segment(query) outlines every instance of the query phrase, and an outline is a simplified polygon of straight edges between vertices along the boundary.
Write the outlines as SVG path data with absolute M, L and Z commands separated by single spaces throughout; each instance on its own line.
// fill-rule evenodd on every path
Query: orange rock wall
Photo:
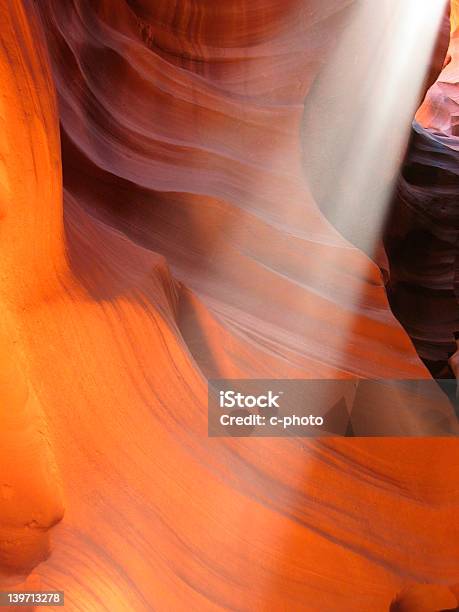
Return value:
M 304 99 L 330 45 L 346 1 L 236 2 L 161 2 L 8 0 L 1 8 L 0 70 L 3 78 L 2 189 L 0 300 L 4 344 L 5 384 L 0 377 L 1 417 L 8 425 L 0 433 L 13 450 L 1 443 L 0 560 L 2 571 L 18 582 L 49 552 L 42 543 L 27 544 L 30 532 L 45 535 L 66 509 L 61 523 L 52 530 L 53 551 L 32 575 L 44 589 L 63 589 L 69 610 L 239 610 L 386 611 L 395 593 L 409 582 L 458 583 L 457 476 L 459 464 L 456 440 L 381 440 L 208 439 L 206 416 L 206 378 L 211 375 L 250 377 L 428 377 L 406 334 L 391 314 L 378 269 L 325 221 L 310 195 L 301 170 L 300 126 Z M 61 122 L 63 189 L 57 132 L 58 117 Z M 59 117 L 50 72 L 51 66 L 59 104 Z M 40 9 L 41 30 L 35 18 L 34 5 Z

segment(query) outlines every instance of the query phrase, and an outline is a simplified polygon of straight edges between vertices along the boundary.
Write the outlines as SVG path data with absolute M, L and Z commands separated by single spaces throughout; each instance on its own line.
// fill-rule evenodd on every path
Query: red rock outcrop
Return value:
M 302 173 L 300 129 L 304 99 L 322 62 L 346 0 L 304 1 L 164 2 L 8 0 L 2 7 L 0 68 L 9 78 L 3 115 L 9 146 L 2 149 L 2 253 L 0 295 L 6 335 L 12 336 L 25 381 L 44 419 L 60 476 L 49 485 L 39 485 L 44 462 L 18 463 L 10 473 L 37 484 L 39 498 L 29 497 L 13 482 L 15 501 L 27 510 L 22 526 L 40 508 L 43 532 L 61 516 L 59 480 L 63 482 L 65 517 L 54 531 L 54 553 L 35 570 L 45 589 L 65 589 L 67 608 L 95 610 L 250 610 L 385 611 L 406 582 L 458 583 L 457 475 L 459 467 L 457 444 L 453 439 L 391 440 L 208 439 L 206 417 L 206 378 L 210 376 L 331 378 L 351 377 L 428 378 L 407 336 L 390 311 L 378 268 L 327 224 L 310 195 Z M 39 7 L 59 99 L 64 175 L 62 194 L 57 137 L 57 114 L 44 41 L 35 20 L 34 5 Z M 23 573 L 40 559 L 21 544 L 17 549 Z M 11 507 L 0 504 L 0 525 L 8 530 Z M 24 444 L 16 437 L 19 457 Z
M 426 98 L 418 112 L 416 119 L 423 127 L 438 136 L 459 137 L 459 107 L 457 87 L 459 76 L 459 0 L 451 0 L 451 36 L 444 67 L 440 75 L 427 94 Z M 450 138 L 444 143 L 458 151 L 459 145 L 455 138 Z

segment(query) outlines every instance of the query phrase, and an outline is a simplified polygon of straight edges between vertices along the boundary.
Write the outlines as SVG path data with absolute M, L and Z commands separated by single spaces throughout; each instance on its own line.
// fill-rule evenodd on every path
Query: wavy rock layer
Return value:
M 205 378 L 210 375 L 253 377 L 428 377 L 405 333 L 390 312 L 377 267 L 330 228 L 313 202 L 301 171 L 300 127 L 304 98 L 324 58 L 345 1 L 276 3 L 266 0 L 225 2 L 125 2 L 121 0 L 38 2 L 48 42 L 59 99 L 63 151 L 65 237 L 61 230 L 59 161 L 56 146 L 54 94 L 48 80 L 43 41 L 29 32 L 34 3 L 8 0 L 1 16 L 21 15 L 13 30 L 1 30 L 5 67 L 33 40 L 36 53 L 14 73 L 26 101 L 41 100 L 13 125 L 22 145 L 16 155 L 2 155 L 13 191 L 23 185 L 37 197 L 8 199 L 1 232 L 12 239 L 0 244 L 9 257 L 2 271 L 2 306 L 11 316 L 27 382 L 41 405 L 64 486 L 66 514 L 54 533 L 54 554 L 36 570 L 44 588 L 64 589 L 69 610 L 248 610 L 387 611 L 394 594 L 408 582 L 458 583 L 457 480 L 459 461 L 455 440 L 213 440 L 207 438 Z M 31 165 L 20 165 L 37 142 L 42 144 Z M 24 549 L 23 572 L 37 560 Z M 7 516 L 0 505 L 2 525 Z
M 415 124 L 410 148 L 397 189 L 397 198 L 386 241 L 391 265 L 391 278 L 392 304 L 394 311 L 412 338 L 420 355 L 435 368 L 445 363 L 456 347 L 454 333 L 459 331 L 459 208 L 458 204 L 459 184 L 459 153 L 436 138 L 431 132 Z
M 91 215 L 122 230 L 134 241 L 165 256 L 175 276 L 182 284 L 178 324 L 193 354 L 207 375 L 281 375 L 340 376 L 348 374 L 402 376 L 420 373 L 409 342 L 391 317 L 378 270 L 358 251 L 341 238 L 324 219 L 310 196 L 302 174 L 300 131 L 304 98 L 332 38 L 325 33 L 334 26 L 329 14 L 347 3 L 311 10 L 309 3 L 294 2 L 271 15 L 271 3 L 263 10 L 264 3 L 235 3 L 233 8 L 240 21 L 239 35 L 246 47 L 235 47 L 231 25 L 219 35 L 221 47 L 213 48 L 214 34 L 228 18 L 218 11 L 207 16 L 206 2 L 167 9 L 164 3 L 147 3 L 134 12 L 121 2 L 102 2 L 96 11 L 83 2 L 59 7 L 43 4 L 59 96 L 63 131 L 65 184 L 69 198 L 82 202 Z

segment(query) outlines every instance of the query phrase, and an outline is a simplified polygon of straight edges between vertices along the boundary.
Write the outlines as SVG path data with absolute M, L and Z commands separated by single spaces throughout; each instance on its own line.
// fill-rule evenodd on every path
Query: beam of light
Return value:
M 400 166 L 409 133 L 410 126 L 416 110 L 433 48 L 446 7 L 445 0 L 430 0 L 422 3 L 417 0 L 387 0 L 380 2 L 365 0 L 356 3 L 337 46 L 306 105 L 306 122 L 304 141 L 306 168 L 313 185 L 314 191 L 330 218 L 342 233 L 367 252 L 372 253 L 380 237 L 397 172 Z
M 381 228 L 391 196 L 394 178 L 399 167 L 445 6 L 444 0 L 364 0 L 355 4 L 341 38 L 306 103 L 311 111 L 311 123 L 305 122 L 303 148 L 309 177 L 312 169 L 316 172 L 317 184 L 323 191 L 339 227 L 355 220 L 366 246 L 370 252 L 380 238 Z M 323 313 L 315 311 L 318 301 L 302 308 L 295 301 L 317 295 L 336 302 L 339 289 L 327 276 L 327 269 L 340 269 L 339 260 L 345 255 L 341 240 L 333 244 L 333 232 L 322 232 L 324 224 L 316 222 L 312 205 L 305 205 L 302 222 L 295 225 L 298 201 L 279 197 L 277 217 L 260 210 L 253 213 L 267 225 L 310 244 L 319 243 L 327 253 L 327 262 L 319 258 L 313 247 L 298 265 L 286 265 L 274 256 L 270 259 L 261 251 L 260 261 L 281 279 L 287 279 L 293 287 L 307 287 L 305 292 L 286 292 L 281 315 L 283 327 L 280 334 L 272 323 L 272 336 L 254 324 L 252 329 L 249 314 L 234 318 L 234 328 L 239 332 L 247 327 L 254 337 L 267 347 L 267 354 L 288 348 L 287 354 L 309 350 L 312 356 L 310 369 L 301 376 L 314 378 L 314 350 L 329 368 L 327 376 L 334 379 L 346 370 L 346 349 L 356 340 L 355 323 L 362 313 L 361 299 L 367 275 L 365 268 L 374 265 L 362 255 L 360 275 L 354 266 L 355 281 L 350 288 L 344 287 L 339 321 L 330 320 L 329 346 L 316 348 L 313 341 L 315 320 L 320 326 Z M 225 221 L 220 240 L 216 238 L 212 255 L 213 273 L 225 283 L 237 273 L 245 279 L 246 270 L 232 270 L 226 259 L 226 252 L 236 250 L 255 259 L 252 241 L 259 245 L 260 235 L 253 235 L 238 215 L 230 214 Z M 289 467 L 289 476 L 299 484 L 315 479 L 305 455 L 305 463 Z M 272 171 L 285 169 L 286 150 L 273 147 L 269 152 Z M 292 533 L 270 533 L 272 549 L 291 546 Z M 260 300 L 251 277 L 244 284 L 245 296 L 256 302 Z M 285 258 L 295 259 L 299 254 L 281 243 Z M 255 203 L 263 187 L 255 182 L 250 187 Z M 216 309 L 216 314 L 227 323 L 232 323 L 230 315 Z M 266 253 L 276 253 L 274 241 L 266 246 Z M 291 340 L 295 332 L 304 336 L 295 345 Z M 343 389 L 336 385 L 336 400 L 343 398 Z M 419 431 L 418 423 L 412 422 L 412 431 Z M 345 400 L 351 405 L 354 397 L 351 393 Z M 291 181 L 300 179 L 293 169 Z M 387 312 L 382 306 L 382 316 L 387 319 Z M 380 355 L 374 355 L 375 362 L 380 362 Z M 272 231 L 269 239 L 275 241 Z M 377 347 L 384 348 L 381 340 Z M 276 291 L 272 284 L 268 290 Z M 266 591 L 271 587 L 267 580 Z
M 430 60 L 447 4 L 444 0 L 431 0 L 421 3 L 417 0 L 387 0 L 380 2 L 364 0 L 354 5 L 337 44 L 306 103 L 303 136 L 305 168 L 314 193 L 326 215 L 343 235 L 381 264 L 386 264 L 382 248 L 382 233 L 409 137 L 412 122 L 421 99 Z M 365 311 L 365 275 L 371 264 L 362 257 L 361 288 L 355 287 L 355 315 L 349 314 L 349 329 L 343 331 L 341 342 L 343 350 L 350 339 L 356 316 Z
M 445 0 L 430 0 L 422 4 L 417 0 L 358 0 L 351 5 L 337 43 L 306 99 L 302 149 L 306 168 L 301 167 L 299 134 L 291 136 L 253 154 L 258 163 L 284 181 L 284 189 L 276 191 L 276 210 L 263 208 L 266 187 L 246 178 L 244 197 L 254 205 L 248 212 L 260 223 L 252 226 L 249 218 L 230 213 L 215 236 L 209 270 L 222 286 L 221 293 L 228 296 L 228 286 L 233 281 L 239 293 L 225 298 L 237 306 L 248 301 L 258 317 L 266 315 L 263 330 L 246 312 L 241 333 L 258 337 L 273 352 L 285 355 L 285 360 L 297 364 L 296 355 L 310 359 L 310 365 L 302 367 L 305 377 L 334 377 L 350 370 L 347 355 L 368 351 L 366 331 L 356 332 L 356 325 L 366 317 L 387 322 L 387 310 L 380 293 L 366 305 L 365 292 L 368 288 L 368 269 L 374 265 L 365 256 L 347 252 L 354 250 L 331 230 L 311 202 L 302 201 L 305 191 L 294 186 L 304 183 L 304 170 L 313 184 L 313 192 L 326 206 L 334 223 L 344 236 L 358 228 L 358 246 L 371 253 L 377 245 L 406 143 L 446 4 Z M 285 48 L 289 48 L 287 67 L 302 68 L 305 74 L 297 77 L 301 90 L 303 80 L 309 87 L 307 55 L 309 29 L 308 12 L 304 32 L 285 32 L 286 43 L 278 62 L 286 55 Z M 240 314 L 232 316 L 231 307 L 208 301 L 219 318 L 232 327 Z M 394 353 L 388 348 L 386 356 L 374 355 L 375 363 L 397 370 L 390 361 Z M 352 269 L 344 281 L 338 276 L 347 255 Z M 248 64 L 246 78 L 258 79 L 257 64 Z M 230 265 L 234 252 L 243 260 L 240 269 Z M 374 349 L 384 352 L 384 339 L 375 338 Z M 243 266 L 247 264 L 258 272 L 251 279 Z M 330 316 L 328 341 L 322 340 L 327 323 L 326 316 Z M 280 296 L 272 307 L 267 296 L 269 292 Z M 299 49 L 291 51 L 287 42 L 294 40 Z M 298 241 L 301 246 L 290 246 L 285 237 Z M 289 134 L 293 134 L 297 124 L 291 123 Z M 358 340 L 363 346 L 348 348 Z M 299 19 L 291 28 L 302 27 Z M 367 370 L 362 359 L 362 372 Z

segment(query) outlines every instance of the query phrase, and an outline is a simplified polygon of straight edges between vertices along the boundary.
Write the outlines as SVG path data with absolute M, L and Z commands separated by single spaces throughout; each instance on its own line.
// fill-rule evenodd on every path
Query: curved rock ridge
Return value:
M 451 589 L 443 585 L 413 584 L 402 590 L 391 604 L 390 612 L 454 612 L 458 610 L 458 600 L 453 592 L 458 590 L 457 585 Z
M 8 0 L 0 10 L 3 19 L 21 16 L 14 29 L 1 29 L 3 65 L 11 71 L 28 112 L 12 125 L 19 145 L 1 156 L 15 196 L 3 199 L 0 284 L 5 335 L 12 338 L 22 372 L 8 377 L 29 390 L 34 403 L 17 426 L 24 436 L 34 408 L 41 411 L 60 476 L 35 499 L 24 497 L 24 521 L 36 520 L 33 507 L 40 508 L 42 533 L 62 516 L 62 506 L 54 496 L 62 479 L 66 512 L 54 531 L 52 556 L 34 570 L 42 588 L 64 590 L 68 610 L 235 610 L 386 611 L 407 582 L 455 585 L 458 581 L 457 477 L 459 462 L 455 439 L 335 439 L 208 439 L 205 384 L 208 376 L 329 378 L 358 377 L 429 378 L 410 341 L 390 311 L 378 269 L 328 224 L 313 201 L 302 173 L 300 129 L 304 100 L 333 40 L 346 0 L 277 2 L 265 0 L 225 2 L 164 2 Z M 35 5 L 39 8 L 59 100 L 64 178 L 62 190 L 56 128 L 57 116 L 45 45 L 39 32 L 29 35 Z M 53 470 L 38 460 L 18 467 L 19 477 L 35 482 Z M 43 558 L 28 552 L 21 562 L 23 572 Z M 28 48 L 34 51 L 16 65 L 10 58 Z M 8 525 L 9 510 L 0 504 L 0 525 Z M 16 98 L 9 113 L 22 108 Z

